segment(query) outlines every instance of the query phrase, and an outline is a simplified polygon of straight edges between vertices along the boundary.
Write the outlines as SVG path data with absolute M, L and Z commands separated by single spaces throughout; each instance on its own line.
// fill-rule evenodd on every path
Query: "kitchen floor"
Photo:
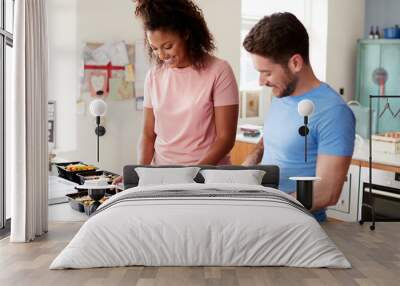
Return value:
M 185 285 L 241 285 L 245 286 L 282 285 L 399 285 L 398 274 L 400 270 L 400 223 L 377 223 L 376 231 L 369 231 L 369 222 L 361 226 L 356 223 L 345 223 L 332 221 L 323 224 L 324 229 L 343 252 L 352 264 L 353 269 L 315 269 L 280 267 L 129 267 L 75 270 L 48 270 L 50 263 L 71 239 L 81 226 L 83 222 L 50 222 L 48 234 L 28 244 L 10 244 L 8 238 L 0 240 L 0 285 L 69 285 L 134 285 L 138 286 L 155 285 L 166 285 L 170 286 Z
M 48 217 L 50 222 L 82 222 L 88 219 L 88 216 L 84 213 L 82 213 L 72 209 L 69 204 L 70 203 L 61 203 L 59 204 L 49 205 L 48 210 Z

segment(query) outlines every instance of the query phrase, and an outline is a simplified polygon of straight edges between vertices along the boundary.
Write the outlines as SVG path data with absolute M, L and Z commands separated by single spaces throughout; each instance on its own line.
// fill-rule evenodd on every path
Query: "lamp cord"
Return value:
M 97 162 L 99 162 L 99 131 L 100 127 L 99 129 L 100 125 L 100 116 L 98 116 L 96 117 L 97 129 L 97 133 L 96 131 L 97 135 Z
M 99 134 L 97 134 L 97 162 L 99 162 Z M 99 124 L 98 127 L 99 129 Z
M 305 162 L 307 162 L 307 135 L 305 135 Z
M 305 156 L 305 162 L 307 162 L 307 141 L 308 129 L 307 124 L 308 126 L 308 116 L 305 116 L 304 118 L 305 134 L 305 154 L 304 152 Z

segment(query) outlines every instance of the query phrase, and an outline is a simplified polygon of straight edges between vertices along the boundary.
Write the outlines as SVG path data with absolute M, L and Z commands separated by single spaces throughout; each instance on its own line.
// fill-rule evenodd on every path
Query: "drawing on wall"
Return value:
M 133 45 L 128 45 L 123 41 L 111 42 L 102 44 L 98 43 L 87 43 L 84 48 L 83 55 L 83 70 L 81 84 L 81 93 L 88 92 L 93 96 L 99 96 L 97 95 L 108 96 L 112 100 L 125 100 L 135 97 L 135 91 L 134 87 L 135 79 L 135 72 L 134 67 L 135 53 Z
M 259 117 L 259 101 L 260 95 L 259 97 L 259 92 L 246 92 L 245 95 L 246 100 L 245 107 L 245 114 L 246 118 L 257 117 Z
M 55 148 L 55 123 L 56 119 L 55 115 L 56 109 L 56 102 L 54 101 L 48 101 L 48 142 L 49 150 L 51 150 Z
M 98 95 L 103 95 L 107 97 L 108 93 L 106 93 L 108 77 L 106 71 L 90 71 L 87 77 L 88 85 L 88 86 L 91 96 L 94 97 Z
M 110 86 L 110 90 L 109 95 L 110 93 L 110 99 L 115 100 L 125 100 L 131 98 L 133 93 L 134 93 L 134 87 L 132 82 L 125 81 L 123 78 L 111 78 L 109 81 Z

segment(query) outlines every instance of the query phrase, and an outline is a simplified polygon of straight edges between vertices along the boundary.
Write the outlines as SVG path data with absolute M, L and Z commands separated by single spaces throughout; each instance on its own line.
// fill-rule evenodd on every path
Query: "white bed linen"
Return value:
M 143 186 L 130 189 L 113 196 L 103 207 L 112 204 L 89 219 L 81 228 L 72 240 L 51 264 L 50 269 L 106 267 L 135 265 L 156 266 L 212 266 L 280 266 L 350 268 L 350 264 L 313 217 L 290 205 L 261 199 L 229 198 L 213 198 L 149 199 L 125 201 L 112 205 L 114 201 L 135 192 L 162 190 L 201 190 L 205 188 L 217 188 L 221 190 L 264 190 L 298 203 L 293 197 L 275 189 L 252 185 L 206 184 L 180 184 L 161 186 Z

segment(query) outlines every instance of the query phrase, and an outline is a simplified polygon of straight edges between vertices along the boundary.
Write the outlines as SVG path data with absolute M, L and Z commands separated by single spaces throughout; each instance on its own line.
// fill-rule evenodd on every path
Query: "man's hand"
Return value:
M 260 163 L 262 159 L 264 150 L 263 139 L 261 138 L 252 152 L 246 158 L 242 164 L 244 166 L 251 166 L 256 165 Z

